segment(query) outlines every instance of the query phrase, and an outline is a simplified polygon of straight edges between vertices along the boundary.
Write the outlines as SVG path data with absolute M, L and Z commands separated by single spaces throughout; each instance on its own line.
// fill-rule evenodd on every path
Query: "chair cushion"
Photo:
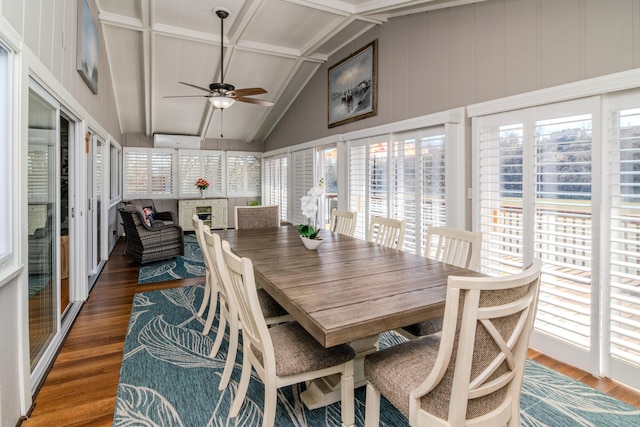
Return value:
M 411 325 L 402 328 L 411 334 L 418 337 L 429 335 L 442 331 L 443 320 L 442 316 L 437 318 L 431 319 Z
M 327 368 L 342 364 L 354 359 L 356 354 L 352 347 L 346 344 L 325 348 L 320 344 L 296 322 L 291 322 L 269 328 L 275 354 L 276 366 L 276 375 L 281 376 L 288 376 Z M 257 357 L 261 359 L 261 353 L 253 349 Z
M 364 373 L 367 380 L 399 410 L 408 418 L 409 414 L 409 394 L 424 381 L 433 368 L 438 352 L 440 341 L 439 336 L 426 336 L 390 347 L 367 355 L 364 360 Z M 444 408 L 448 408 L 448 398 L 444 404 Z
M 280 305 L 263 289 L 259 288 L 257 291 L 259 302 L 263 315 L 266 319 L 278 317 L 287 315 L 289 313 Z

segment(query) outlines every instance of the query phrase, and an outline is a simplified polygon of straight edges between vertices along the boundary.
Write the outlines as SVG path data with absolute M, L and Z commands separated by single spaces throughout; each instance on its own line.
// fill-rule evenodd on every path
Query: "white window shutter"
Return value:
M 293 165 L 293 213 L 291 216 L 293 224 L 307 224 L 307 218 L 303 216 L 301 209 L 301 198 L 306 195 L 310 188 L 316 185 L 314 174 L 314 153 L 313 149 L 299 150 L 292 153 Z

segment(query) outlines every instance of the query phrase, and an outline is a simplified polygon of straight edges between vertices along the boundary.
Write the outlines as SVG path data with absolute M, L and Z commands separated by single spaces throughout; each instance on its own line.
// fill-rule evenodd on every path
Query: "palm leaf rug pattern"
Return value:
M 202 254 L 196 238 L 194 234 L 184 234 L 184 245 L 185 251 L 184 255 L 168 260 L 160 261 L 148 264 L 140 267 L 138 282 L 140 284 L 151 283 L 196 277 L 200 277 L 205 275 L 205 268 Z
M 180 426 L 208 427 L 227 426 L 256 426 L 261 424 L 264 398 L 264 385 L 253 373 L 245 402 L 238 416 L 234 420 L 227 417 L 236 391 L 241 371 L 241 344 L 236 359 L 234 372 L 227 390 L 217 391 L 226 359 L 228 333 L 218 354 L 215 358 L 208 357 L 216 332 L 217 319 L 209 335 L 201 335 L 204 320 L 197 317 L 197 309 L 204 293 L 203 284 L 159 291 L 144 292 L 135 295 L 125 343 L 113 425 Z M 523 426 L 640 426 L 640 411 L 607 395 L 544 367 L 532 361 L 527 361 L 521 404 L 521 421 Z M 303 384 L 278 389 L 278 405 L 275 426 L 340 426 L 340 404 L 336 403 L 316 410 L 307 410 L 298 395 L 305 388 Z M 381 426 L 408 426 L 407 419 L 383 398 L 381 402 Z M 364 425 L 365 386 L 355 391 L 356 426 Z M 393 333 L 383 333 L 380 338 L 380 347 L 392 345 L 405 339 Z

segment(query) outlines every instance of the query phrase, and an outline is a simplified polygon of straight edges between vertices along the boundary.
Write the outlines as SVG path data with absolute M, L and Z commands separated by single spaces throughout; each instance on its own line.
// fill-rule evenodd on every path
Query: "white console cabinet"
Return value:
M 204 224 L 212 229 L 227 229 L 227 199 L 198 199 L 178 200 L 179 216 L 179 222 L 184 231 L 194 231 L 192 219 L 193 215 L 197 214 Z

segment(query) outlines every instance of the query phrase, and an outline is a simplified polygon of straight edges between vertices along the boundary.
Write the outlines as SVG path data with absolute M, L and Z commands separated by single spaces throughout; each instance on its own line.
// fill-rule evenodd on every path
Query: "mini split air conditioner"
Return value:
M 159 134 L 154 134 L 154 148 L 161 148 L 184 149 L 200 149 L 200 136 L 179 135 Z

